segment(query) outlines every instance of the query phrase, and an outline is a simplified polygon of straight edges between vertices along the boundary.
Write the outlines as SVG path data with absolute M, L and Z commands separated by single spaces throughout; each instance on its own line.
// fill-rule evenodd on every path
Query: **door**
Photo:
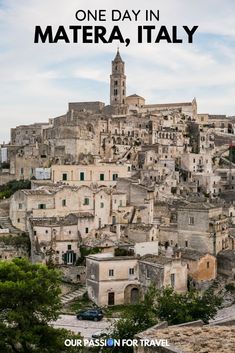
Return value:
M 138 303 L 139 299 L 139 290 L 137 288 L 133 288 L 131 291 L 131 296 L 130 300 L 131 304 L 135 304 Z
M 109 292 L 108 295 L 108 305 L 114 305 L 115 303 L 115 293 L 113 292 Z

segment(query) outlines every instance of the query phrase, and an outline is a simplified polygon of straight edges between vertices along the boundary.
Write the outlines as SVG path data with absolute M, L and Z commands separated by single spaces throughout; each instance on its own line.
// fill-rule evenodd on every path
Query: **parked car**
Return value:
M 89 320 L 98 321 L 102 320 L 103 316 L 103 313 L 101 309 L 97 308 L 98 309 L 89 309 L 84 311 L 80 311 L 77 315 L 77 319 L 80 320 Z

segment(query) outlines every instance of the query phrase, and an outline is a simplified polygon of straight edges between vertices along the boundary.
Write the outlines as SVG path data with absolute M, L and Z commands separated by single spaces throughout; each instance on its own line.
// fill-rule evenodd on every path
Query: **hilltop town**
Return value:
M 234 283 L 235 271 L 235 117 L 198 113 L 196 98 L 190 102 L 146 104 L 145 98 L 136 94 L 127 96 L 125 65 L 118 50 L 113 62 L 110 78 L 110 104 L 106 105 L 102 102 L 70 102 L 66 114 L 51 119 L 46 123 L 35 123 L 12 127 L 10 142 L 1 146 L 0 195 L 0 258 L 6 260 L 27 255 L 32 261 L 56 266 L 62 269 L 65 281 L 80 285 L 88 294 L 89 299 L 99 306 L 135 303 L 153 282 L 159 288 L 170 286 L 177 292 L 184 293 L 191 287 L 202 291 L 212 286 L 222 290 L 226 284 Z M 4 186 L 15 181 L 24 182 L 30 180 L 30 187 L 18 188 L 9 198 L 4 193 Z M 19 243 L 18 238 L 24 238 L 23 244 Z M 29 240 L 29 251 L 24 240 Z

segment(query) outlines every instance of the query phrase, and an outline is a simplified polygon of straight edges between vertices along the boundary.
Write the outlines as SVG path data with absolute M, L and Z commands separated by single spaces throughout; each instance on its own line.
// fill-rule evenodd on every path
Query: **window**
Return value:
M 74 253 L 72 252 L 68 252 L 66 255 L 67 264 L 73 264 L 74 262 Z
M 210 262 L 207 262 L 207 268 L 208 270 L 210 266 Z
M 67 173 L 63 173 L 62 176 L 62 180 L 65 181 L 67 180 Z
M 84 172 L 80 172 L 80 181 L 84 181 Z
M 190 216 L 189 219 L 189 225 L 194 225 L 194 217 Z
M 38 204 L 38 209 L 46 209 L 46 204 Z
M 188 241 L 185 241 L 185 246 L 187 249 L 188 245 Z
M 129 268 L 129 275 L 134 275 L 134 268 Z
M 100 204 L 100 208 L 104 208 L 104 203 L 102 201 Z
M 66 199 L 62 200 L 62 206 L 65 207 L 66 205 Z
M 45 234 L 48 234 L 48 230 L 45 230 Z
M 114 216 L 112 216 L 112 225 L 115 225 L 116 223 L 116 217 Z
M 149 279 L 151 278 L 151 272 L 149 268 L 147 268 L 146 273 L 146 278 Z
M 85 197 L 84 200 L 84 205 L 89 205 L 89 198 Z
M 114 275 L 114 270 L 113 269 L 109 269 L 109 273 L 108 271 L 109 277 L 113 277 Z
M 118 178 L 118 174 L 113 174 L 112 179 L 114 181 L 116 181 Z
M 24 173 L 24 168 L 21 168 L 20 171 L 21 175 L 25 174 Z
M 22 203 L 19 203 L 18 208 L 21 209 L 22 209 Z
M 114 82 L 115 87 L 116 86 L 118 85 L 118 81 L 116 79 Z
M 71 250 L 72 246 L 70 245 L 67 246 L 68 250 Z
M 36 237 L 37 233 L 34 229 L 34 237 L 35 235 Z
M 171 274 L 171 285 L 174 289 L 175 285 L 175 274 Z
M 128 171 L 131 171 L 131 167 L 129 165 L 128 167 Z
M 19 219 L 18 217 L 17 222 L 20 223 L 20 218 Z
M 119 206 L 122 207 L 122 200 L 119 201 Z
M 104 174 L 102 172 L 100 175 L 100 181 L 104 181 Z
M 85 230 L 86 235 L 89 231 L 89 228 L 87 226 L 85 229 Z

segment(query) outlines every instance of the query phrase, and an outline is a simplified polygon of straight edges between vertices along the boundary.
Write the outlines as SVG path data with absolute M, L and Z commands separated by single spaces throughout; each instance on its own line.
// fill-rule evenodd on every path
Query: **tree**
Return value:
M 206 323 L 216 315 L 218 309 L 221 305 L 221 298 L 214 295 L 213 290 L 208 290 L 203 293 L 201 293 L 195 290 L 192 290 L 186 293 L 181 294 L 177 293 L 171 288 L 167 286 L 167 288 L 160 290 L 156 292 L 156 296 L 154 302 L 154 310 L 156 314 L 161 321 L 166 321 L 170 324 L 181 324 L 181 323 L 193 321 L 201 319 Z
M 49 322 L 57 319 L 61 305 L 59 296 L 60 292 L 60 275 L 55 269 L 48 269 L 45 265 L 37 264 L 31 264 L 27 259 L 15 259 L 10 262 L 4 261 L 0 262 L 0 351 L 8 353 L 49 353 L 78 352 L 73 348 L 66 348 L 63 341 L 67 338 L 73 338 L 72 334 L 65 330 L 55 329 L 47 324 Z
M 8 198 L 12 195 L 18 190 L 25 189 L 30 189 L 31 187 L 31 181 L 29 180 L 18 180 L 20 181 L 14 180 L 12 180 L 7 183 L 3 185 L 0 185 L 0 199 L 3 199 Z
M 174 292 L 173 288 L 169 287 L 158 290 L 154 285 L 150 285 L 142 301 L 135 305 L 130 305 L 123 314 L 121 318 L 114 325 L 112 331 L 109 336 L 114 339 L 133 339 L 136 334 L 147 329 L 155 324 L 159 321 L 167 321 L 169 325 L 179 324 L 201 319 L 205 322 L 214 317 L 221 304 L 221 298 L 215 296 L 211 290 L 208 290 L 203 293 L 194 290 L 182 294 Z M 125 346 L 126 347 L 110 347 L 106 348 L 101 352 L 106 353 L 121 353 L 125 350 L 125 353 L 133 353 L 133 348 Z

